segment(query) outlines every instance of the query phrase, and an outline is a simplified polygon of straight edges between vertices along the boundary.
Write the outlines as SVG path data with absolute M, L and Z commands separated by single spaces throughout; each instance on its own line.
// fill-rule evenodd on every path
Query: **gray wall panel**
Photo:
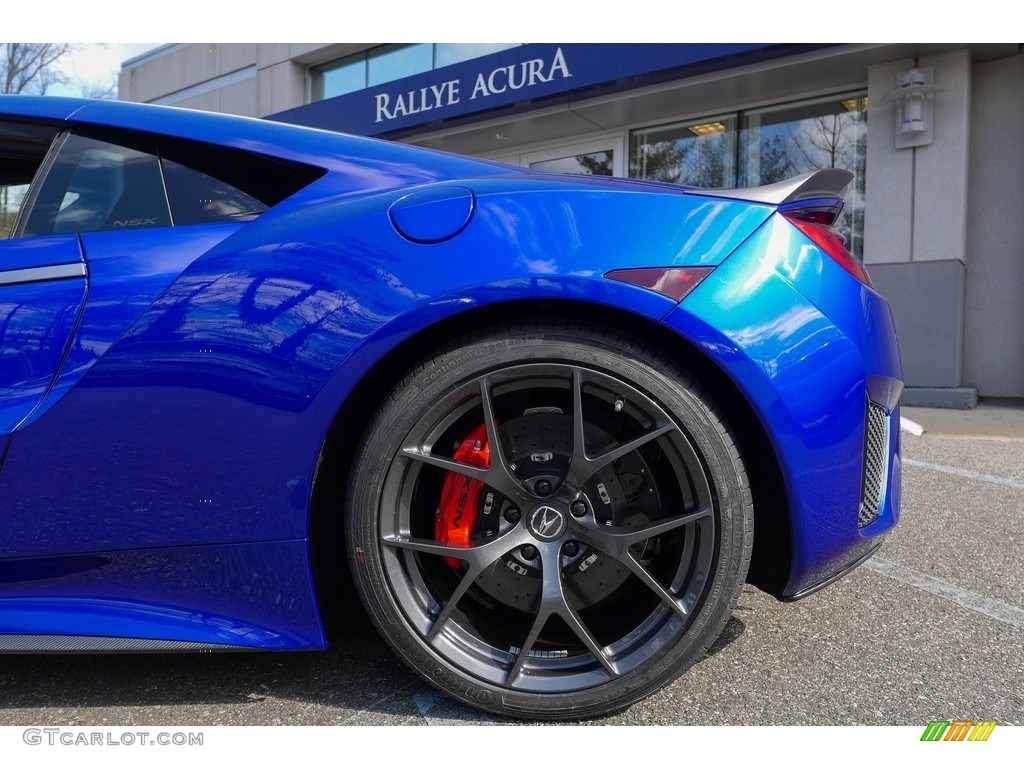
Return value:
M 975 65 L 974 71 L 968 206 L 965 354 L 965 383 L 978 388 L 981 396 L 1024 398 L 1024 137 L 1024 56 L 1018 56 Z

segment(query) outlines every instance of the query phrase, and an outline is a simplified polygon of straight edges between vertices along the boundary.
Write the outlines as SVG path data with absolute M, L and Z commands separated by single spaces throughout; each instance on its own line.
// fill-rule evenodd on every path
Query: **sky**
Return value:
M 75 52 L 61 61 L 58 68 L 69 78 L 66 84 L 51 89 L 48 95 L 65 96 L 82 96 L 83 85 L 104 87 L 109 84 L 113 84 L 115 97 L 117 76 L 123 62 L 154 48 L 159 47 L 163 43 L 115 43 L 99 44 L 80 44 Z

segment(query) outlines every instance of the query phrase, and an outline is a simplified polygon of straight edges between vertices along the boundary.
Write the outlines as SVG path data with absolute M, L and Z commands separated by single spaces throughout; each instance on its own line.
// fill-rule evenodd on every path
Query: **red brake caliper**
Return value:
M 435 539 L 440 542 L 460 546 L 469 546 L 476 519 L 480 494 L 484 488 L 483 482 L 454 471 L 448 471 L 445 477 L 441 493 L 440 503 L 435 521 Z M 463 440 L 453 455 L 454 461 L 485 469 L 490 467 L 490 451 L 486 436 L 486 426 L 482 423 Z M 458 558 L 446 557 L 445 562 L 453 569 L 458 569 L 462 563 Z

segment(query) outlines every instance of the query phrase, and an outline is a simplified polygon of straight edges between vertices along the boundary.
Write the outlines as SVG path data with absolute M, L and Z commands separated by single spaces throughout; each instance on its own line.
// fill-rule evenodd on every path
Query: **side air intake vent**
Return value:
M 884 495 L 887 473 L 888 437 L 890 416 L 882 406 L 869 401 L 867 406 L 862 497 L 859 514 L 859 527 L 864 527 L 875 521 L 879 516 Z

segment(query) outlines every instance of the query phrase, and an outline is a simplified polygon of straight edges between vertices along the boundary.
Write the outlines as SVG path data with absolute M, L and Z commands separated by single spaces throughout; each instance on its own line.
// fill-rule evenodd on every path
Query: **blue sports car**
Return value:
M 126 103 L 5 96 L 0 101 L 0 423 L 0 652 L 291 650 L 326 648 L 322 618 L 355 591 L 388 644 L 419 674 L 454 697 L 491 712 L 538 718 L 590 717 L 622 708 L 674 680 L 716 642 L 746 581 L 786 601 L 828 585 L 871 555 L 898 518 L 900 365 L 891 312 L 833 226 L 850 173 L 831 168 L 754 190 L 703 190 L 629 180 L 549 175 L 400 145 L 262 121 Z

